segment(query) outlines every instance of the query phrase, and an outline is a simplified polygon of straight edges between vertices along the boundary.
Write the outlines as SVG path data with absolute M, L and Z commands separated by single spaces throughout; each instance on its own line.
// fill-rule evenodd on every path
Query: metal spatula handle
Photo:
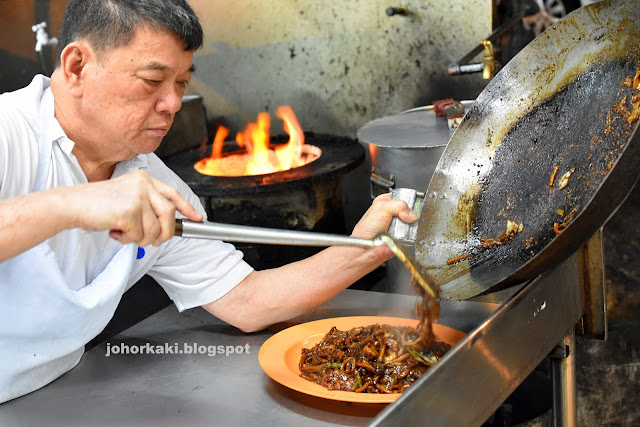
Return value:
M 370 248 L 383 245 L 388 245 L 407 267 L 413 276 L 431 297 L 436 297 L 435 286 L 427 281 L 415 264 L 393 240 L 387 233 L 380 233 L 375 239 L 364 239 L 332 234 L 264 228 L 257 227 L 207 222 L 194 222 L 177 218 L 175 226 L 175 235 L 190 238 L 214 239 L 223 241 L 283 245 L 308 246 L 357 246 Z
M 249 226 L 226 224 L 211 222 L 194 222 L 181 219 L 176 219 L 175 235 L 191 238 L 213 239 L 234 242 L 302 246 L 316 246 L 321 247 L 338 245 L 347 246 L 374 247 L 383 244 L 369 239 L 356 238 L 334 234 L 265 228 Z

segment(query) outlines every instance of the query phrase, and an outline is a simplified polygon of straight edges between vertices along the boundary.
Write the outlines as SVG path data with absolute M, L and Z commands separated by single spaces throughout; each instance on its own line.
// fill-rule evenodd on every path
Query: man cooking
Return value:
M 232 245 L 219 241 L 173 238 L 175 216 L 195 221 L 204 220 L 204 210 L 195 194 L 153 153 L 170 128 L 194 69 L 192 57 L 203 41 L 202 27 L 192 9 L 182 0 L 70 0 L 59 35 L 59 62 L 50 79 L 38 74 L 27 88 L 0 95 L 0 403 L 39 389 L 78 364 L 86 344 L 108 324 L 124 292 L 147 273 L 157 280 L 181 311 L 198 306 L 244 331 L 255 331 L 303 313 L 327 301 L 393 255 L 386 246 L 371 249 L 333 246 L 307 259 L 275 269 L 255 272 Z M 354 237 L 372 238 L 388 227 L 393 215 L 409 223 L 418 219 L 405 203 L 385 195 L 377 198 L 353 230 Z M 145 248 L 145 255 L 137 260 L 137 247 Z

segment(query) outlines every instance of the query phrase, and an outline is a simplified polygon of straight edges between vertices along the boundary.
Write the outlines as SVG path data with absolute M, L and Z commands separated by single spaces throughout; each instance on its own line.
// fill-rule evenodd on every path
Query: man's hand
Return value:
M 392 199 L 390 192 L 376 197 L 372 204 L 354 228 L 352 235 L 354 237 L 370 239 L 375 238 L 379 233 L 388 231 L 391 221 L 396 215 L 402 221 L 408 223 L 414 223 L 418 218 L 417 214 L 409 208 L 405 201 L 397 199 Z M 384 245 L 375 249 L 383 261 L 391 258 L 393 254 L 387 246 Z
M 54 188 L 0 201 L 0 263 L 24 252 L 56 234 L 68 229 L 80 227 L 87 231 L 110 230 L 110 235 L 124 244 L 132 242 L 142 246 L 150 244 L 157 245 L 173 237 L 175 228 L 175 210 L 179 211 L 189 219 L 195 221 L 202 221 L 202 217 L 190 204 L 179 195 L 178 191 L 155 179 L 143 171 L 136 171 L 115 179 L 85 184 Z
M 69 204 L 75 225 L 87 231 L 110 230 L 110 236 L 124 244 L 132 242 L 140 246 L 158 245 L 174 236 L 175 220 L 175 210 L 179 211 L 189 219 L 195 221 L 202 221 L 202 217 L 175 189 L 155 179 L 143 171 L 135 171 L 115 179 L 76 186 L 70 196 Z
M 372 204 L 354 228 L 352 236 L 362 238 L 374 238 L 381 232 L 387 231 L 394 216 L 398 216 L 401 221 L 408 223 L 414 223 L 418 218 L 415 212 L 411 210 L 403 200 L 395 199 L 391 199 L 391 193 L 387 193 L 376 197 Z

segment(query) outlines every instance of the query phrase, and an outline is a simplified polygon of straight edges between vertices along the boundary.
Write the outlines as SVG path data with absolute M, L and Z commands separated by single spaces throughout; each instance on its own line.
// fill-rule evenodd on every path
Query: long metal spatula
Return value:
M 195 222 L 176 218 L 175 235 L 187 238 L 211 239 L 232 242 L 237 242 L 282 245 L 327 247 L 328 246 L 354 246 L 371 248 L 387 244 L 409 270 L 413 276 L 429 295 L 436 297 L 435 287 L 425 279 L 409 256 L 403 251 L 387 233 L 380 233 L 375 239 L 365 239 L 333 234 L 267 228 L 210 222 Z

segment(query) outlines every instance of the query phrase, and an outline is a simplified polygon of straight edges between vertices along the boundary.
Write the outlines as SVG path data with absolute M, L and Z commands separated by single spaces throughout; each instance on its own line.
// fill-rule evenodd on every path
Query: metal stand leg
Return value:
M 551 361 L 553 389 L 553 427 L 575 427 L 577 415 L 576 398 L 575 356 L 575 333 L 572 329 L 564 338 L 563 342 L 556 350 L 550 359 Z

